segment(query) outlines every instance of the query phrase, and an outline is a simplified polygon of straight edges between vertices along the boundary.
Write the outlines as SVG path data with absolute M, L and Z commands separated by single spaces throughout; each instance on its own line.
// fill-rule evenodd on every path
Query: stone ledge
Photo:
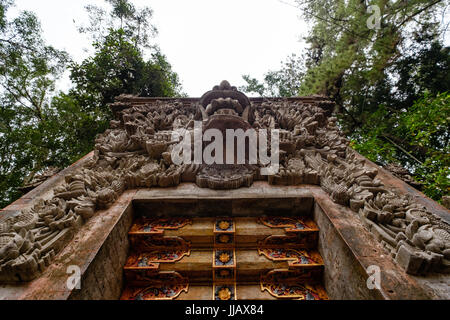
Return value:
M 97 259 L 102 256 L 107 258 L 106 263 L 115 258 L 114 254 L 121 254 L 118 252 L 113 252 L 109 249 L 101 255 L 100 254 L 112 233 L 118 228 L 125 230 L 125 236 L 123 241 L 128 242 L 126 234 L 131 226 L 131 220 L 127 223 L 123 224 L 122 219 L 127 213 L 131 218 L 132 214 L 131 201 L 137 190 L 131 190 L 123 193 L 116 203 L 108 209 L 99 211 L 79 229 L 74 238 L 68 244 L 55 258 L 54 262 L 44 272 L 38 279 L 27 283 L 15 284 L 8 284 L 0 285 L 0 300 L 66 300 L 73 294 L 72 290 L 67 289 L 66 283 L 69 276 L 67 273 L 67 267 L 71 265 L 75 265 L 80 267 L 82 282 L 82 286 L 81 291 L 83 291 L 83 280 L 87 277 L 92 278 L 95 274 L 95 268 L 98 268 L 98 259 L 97 266 L 92 267 Z M 122 267 L 125 262 L 123 258 L 122 261 L 117 261 L 118 264 L 115 269 L 115 275 L 110 272 L 104 274 L 102 286 L 104 287 L 108 281 L 108 277 L 122 276 Z M 92 299 L 102 299 L 108 292 L 101 292 L 96 296 L 92 296 Z M 98 285 L 98 278 L 97 280 L 84 289 L 92 291 L 92 286 Z M 125 258 L 128 251 L 128 246 L 126 244 L 123 248 Z
M 335 280 L 344 281 L 355 281 L 357 289 L 353 289 L 348 285 L 339 293 L 337 285 L 331 298 L 384 299 L 447 299 L 450 295 L 450 277 L 446 275 L 429 275 L 425 277 L 417 277 L 406 274 L 385 251 L 374 235 L 363 226 L 356 213 L 347 208 L 334 203 L 326 193 L 318 186 L 272 186 L 264 182 L 255 182 L 253 187 L 227 191 L 221 191 L 199 188 L 193 184 L 185 183 L 176 188 L 127 190 L 110 209 L 99 211 L 78 231 L 75 237 L 56 258 L 54 263 L 48 268 L 40 278 L 28 283 L 9 285 L 0 285 L 0 299 L 54 299 L 58 300 L 73 299 L 114 299 L 114 292 L 120 291 L 121 260 L 113 255 L 118 250 L 109 244 L 127 240 L 126 235 L 127 226 L 121 218 L 132 210 L 131 205 L 169 200 L 175 202 L 187 199 L 196 202 L 200 200 L 247 201 L 264 198 L 280 199 L 295 198 L 315 199 L 317 216 L 318 209 L 322 211 L 322 217 L 330 223 L 331 228 L 321 228 L 323 242 L 325 236 L 334 237 L 328 245 L 333 246 L 333 241 L 342 241 L 345 245 L 342 249 L 353 262 L 351 270 L 355 273 L 349 278 L 342 274 Z M 409 189 L 405 183 L 385 172 L 380 172 L 380 180 L 388 180 L 403 193 L 411 193 L 429 209 L 434 212 L 438 211 L 444 216 L 448 215 L 447 210 L 431 201 L 418 191 Z M 90 283 L 88 290 L 82 293 L 72 292 L 66 288 L 67 265 L 80 264 L 83 282 Z M 366 270 L 369 265 L 379 265 L 382 271 L 381 290 L 368 291 L 365 286 L 365 282 L 368 277 Z M 38 187 L 43 192 L 59 182 L 57 175 L 43 186 Z M 110 283 L 102 281 L 102 274 L 111 275 L 115 280 Z M 330 257 L 327 268 L 333 268 L 333 257 L 337 257 L 337 252 L 333 255 L 323 255 Z M 13 205 L 27 205 L 31 202 L 23 198 Z M 125 230 L 125 236 L 117 237 L 117 229 Z M 123 252 L 127 250 L 126 243 L 120 243 Z M 116 266 L 105 268 L 105 259 L 107 264 Z M 89 159 L 88 155 L 83 161 Z
M 404 195 L 408 194 L 414 197 L 416 201 L 425 207 L 432 213 L 437 215 L 450 224 L 450 210 L 441 205 L 437 202 L 431 199 L 424 194 L 418 190 L 409 185 L 400 179 L 396 177 L 388 171 L 376 165 L 376 164 L 360 155 L 361 154 L 356 153 L 357 157 L 365 161 L 369 167 L 376 168 L 378 172 L 377 178 L 381 180 L 386 186 L 393 188 L 399 192 L 399 193 Z
M 363 225 L 356 214 L 352 211 L 331 201 L 326 193 L 321 190 L 314 190 L 317 207 L 315 211 L 315 219 L 319 227 L 319 248 L 325 262 L 326 279 L 328 274 L 338 274 L 341 278 L 332 277 L 333 283 L 326 282 L 326 289 L 331 299 L 381 299 L 392 300 L 415 299 L 440 299 L 439 294 L 427 290 L 410 275 L 394 262 L 393 258 L 388 255 L 378 240 Z M 381 290 L 375 289 L 371 290 L 367 288 L 366 281 L 371 274 L 367 273 L 367 268 L 373 265 L 379 266 L 381 270 Z M 335 232 L 334 240 L 321 243 L 331 236 L 324 230 L 330 230 L 326 226 L 327 220 L 332 226 L 331 232 Z M 343 266 L 335 265 L 336 260 L 348 264 L 347 268 Z M 348 251 L 339 248 L 339 240 L 344 244 Z M 349 269 L 357 274 L 351 273 Z M 446 297 L 450 296 L 449 291 Z
M 295 187 L 289 186 L 279 186 L 269 185 L 267 182 L 257 181 L 250 187 L 231 190 L 216 190 L 201 188 L 192 183 L 181 183 L 178 187 L 145 189 L 139 189 L 133 199 L 136 202 L 144 202 L 150 199 L 224 199 L 236 199 L 255 198 L 255 193 L 262 197 L 285 198 L 289 197 L 294 198 L 305 197 L 310 198 L 314 196 L 310 190 L 313 188 L 320 188 L 317 186 L 303 185 Z
M 31 207 L 33 203 L 36 199 L 41 198 L 47 199 L 53 196 L 53 189 L 64 182 L 64 177 L 69 174 L 72 173 L 81 167 L 94 156 L 94 151 L 93 151 L 83 157 L 70 166 L 59 172 L 47 180 L 37 187 L 27 193 L 20 198 L 3 209 L 0 210 L 0 221 L 5 218 L 7 218 L 7 215 L 13 212 L 17 212 Z
M 200 188 L 194 184 L 190 183 L 184 183 L 175 188 L 155 189 L 144 189 L 138 190 L 133 200 L 133 205 L 136 211 L 145 214 L 148 212 L 157 212 L 161 215 L 178 215 L 182 214 L 190 216 L 216 216 L 221 215 L 244 216 L 250 216 L 274 213 L 309 215 L 312 213 L 314 201 L 313 196 L 310 190 L 311 186 L 303 186 L 295 189 L 288 187 L 272 186 L 264 182 L 255 182 L 251 187 L 225 191 Z M 220 206 L 214 205 L 220 202 Z

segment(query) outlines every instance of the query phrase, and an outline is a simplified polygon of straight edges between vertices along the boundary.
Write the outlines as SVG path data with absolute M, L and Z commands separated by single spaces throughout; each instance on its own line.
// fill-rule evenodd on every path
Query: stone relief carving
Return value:
M 32 190 L 43 183 L 48 179 L 55 175 L 56 174 L 60 171 L 60 169 L 56 167 L 48 167 L 39 173 L 33 172 L 28 176 L 24 179 L 23 186 L 19 188 L 21 192 L 26 193 Z
M 412 177 L 410 172 L 399 164 L 395 163 L 390 163 L 382 167 L 388 171 L 396 177 L 408 184 L 419 190 L 421 190 L 423 186 L 420 182 L 417 181 Z
M 158 101 L 136 104 L 125 102 L 127 97 L 119 97 L 114 106 L 120 109 L 108 130 L 96 138 L 94 156 L 77 171 L 66 176 L 64 184 L 54 189 L 52 197 L 48 200 L 38 199 L 31 208 L 15 215 L 0 217 L 0 282 L 28 281 L 35 278 L 51 263 L 53 258 L 70 240 L 81 225 L 99 210 L 110 207 L 126 189 L 175 186 L 183 182 L 196 182 L 201 188 L 228 189 L 250 186 L 255 180 L 265 180 L 274 185 L 292 185 L 307 184 L 320 185 L 336 203 L 350 207 L 361 219 L 370 231 L 374 233 L 399 265 L 412 274 L 422 274 L 430 272 L 448 272 L 450 267 L 450 225 L 429 212 L 410 198 L 400 196 L 385 186 L 376 178 L 378 171 L 366 165 L 364 160 L 360 160 L 348 146 L 348 142 L 340 133 L 336 123 L 337 119 L 329 114 L 333 103 L 323 100 L 305 100 L 267 99 L 251 103 L 248 98 L 224 81 L 203 96 L 198 103 L 184 103 L 180 101 Z M 171 160 L 172 147 L 177 141 L 172 141 L 172 131 L 182 128 L 192 132 L 195 120 L 202 120 L 204 129 L 212 127 L 221 130 L 228 128 L 280 129 L 280 171 L 272 176 L 261 176 L 259 165 L 201 165 L 191 164 L 175 165 Z

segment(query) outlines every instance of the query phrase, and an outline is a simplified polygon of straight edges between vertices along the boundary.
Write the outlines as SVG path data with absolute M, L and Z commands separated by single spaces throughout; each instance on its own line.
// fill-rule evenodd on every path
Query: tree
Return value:
M 11 4 L 11 1 L 9 0 L 0 0 L 0 31 L 3 32 L 6 26 L 7 21 L 6 20 L 6 11 Z M 4 38 L 3 40 L 5 40 Z
M 321 0 L 317 1 L 305 0 L 296 0 L 305 17 L 312 25 L 310 33 L 306 39 L 310 46 L 316 59 L 309 59 L 309 67 L 300 90 L 301 95 L 319 93 L 324 94 L 330 97 L 336 102 L 339 113 L 346 114 L 349 121 L 358 122 L 358 114 L 350 114 L 353 108 L 352 99 L 356 92 L 366 92 L 374 89 L 379 81 L 383 81 L 387 69 L 401 57 L 406 55 L 412 46 L 416 51 L 418 45 L 427 45 L 431 39 L 436 38 L 439 30 L 439 19 L 437 14 L 445 1 L 440 0 L 390 1 L 363 1 L 359 0 L 339 1 Z M 373 23 L 378 18 L 375 14 L 374 7 L 379 11 L 379 26 Z
M 113 102 L 116 97 L 122 94 L 130 94 L 139 96 L 160 97 L 171 97 L 180 95 L 180 84 L 178 76 L 172 69 L 170 64 L 157 46 L 151 44 L 150 39 L 156 34 L 156 29 L 151 23 L 152 10 L 148 8 L 137 9 L 129 0 L 106 0 L 109 10 L 94 6 L 86 6 L 90 19 L 90 25 L 86 27 L 80 27 L 80 32 L 88 34 L 93 40 L 94 54 L 80 63 L 71 63 L 70 68 L 70 78 L 74 85 L 68 94 L 64 94 L 54 101 L 57 109 L 61 111 L 68 106 L 77 113 L 82 113 L 80 120 L 75 122 L 71 129 L 72 134 L 67 136 L 68 142 L 74 139 L 79 142 L 77 147 L 72 149 L 73 153 L 72 158 L 81 156 L 92 150 L 96 134 L 103 132 L 107 128 L 112 117 L 108 104 Z
M 25 11 L 9 22 L 4 15 L 13 2 L 1 0 L 0 5 L 0 147 L 1 151 L 0 160 L 0 206 L 2 207 L 18 197 L 21 193 L 16 189 L 22 184 L 23 178 L 31 172 L 38 172 L 47 166 L 52 164 L 55 150 L 54 144 L 58 142 L 57 125 L 50 119 L 51 109 L 51 98 L 55 90 L 55 82 L 61 75 L 64 70 L 68 60 L 68 54 L 45 44 L 42 38 L 40 25 L 35 15 Z
M 304 67 L 305 62 L 302 57 L 298 57 L 294 54 L 291 54 L 283 64 L 281 69 L 277 71 L 270 71 L 265 74 L 263 82 L 259 82 L 256 78 L 253 78 L 249 75 L 244 75 L 243 78 L 248 84 L 239 88 L 241 90 L 248 93 L 256 93 L 262 96 L 281 96 L 283 97 L 296 96 L 300 87 L 305 68 Z
M 153 12 L 149 7 L 137 8 L 128 0 L 104 0 L 109 6 L 109 10 L 106 10 L 101 7 L 93 5 L 88 5 L 85 7 L 89 15 L 90 22 L 88 26 L 80 26 L 79 31 L 88 35 L 97 43 L 101 43 L 108 37 L 112 30 L 116 31 L 121 29 L 120 39 L 132 43 L 135 48 L 152 48 L 150 40 L 157 34 L 157 30 L 155 26 L 151 24 Z
M 137 9 L 127 0 L 106 0 L 110 7 L 108 12 L 96 7 L 89 7 L 91 25 L 82 30 L 93 37 L 94 54 L 78 64 L 71 61 L 67 53 L 58 50 L 46 44 L 42 38 L 40 25 L 35 15 L 29 12 L 24 12 L 9 22 L 4 15 L 13 2 L 9 0 L 0 0 L 0 173 L 0 208 L 21 196 L 20 188 L 25 177 L 39 173 L 51 166 L 66 167 L 92 150 L 97 134 L 105 131 L 111 118 L 111 113 L 107 104 L 114 101 L 115 96 L 122 94 L 132 94 L 146 96 L 172 96 L 179 95 L 180 86 L 177 73 L 173 72 L 166 58 L 155 45 L 150 44 L 151 37 L 156 30 L 150 25 L 151 9 Z M 75 85 L 67 92 L 55 92 L 55 83 L 66 69 L 70 71 L 70 77 Z
M 90 25 L 86 27 L 80 27 L 80 32 L 89 34 L 93 40 L 94 54 L 79 64 L 74 63 L 71 67 L 71 80 L 76 84 L 71 94 L 79 99 L 81 105 L 84 110 L 99 108 L 104 109 L 106 118 L 108 118 L 107 104 L 113 102 L 115 97 L 121 94 L 131 94 L 141 96 L 174 96 L 179 95 L 180 86 L 178 75 L 172 71 L 171 66 L 156 45 L 151 45 L 150 38 L 156 34 L 156 29 L 151 23 L 152 10 L 148 8 L 137 9 L 129 0 L 107 0 L 109 11 L 96 6 L 86 6 L 90 19 Z M 149 60 L 143 57 L 149 53 Z
M 75 86 L 71 93 L 79 99 L 84 110 L 89 110 L 93 108 L 107 108 L 107 104 L 113 102 L 115 97 L 121 94 L 132 94 L 140 96 L 177 96 L 179 87 L 178 75 L 173 72 L 165 57 L 158 51 L 152 52 L 151 59 L 145 61 L 140 50 L 131 43 L 123 39 L 124 31 L 120 29 L 111 31 L 102 42 L 94 43 L 95 54 L 79 64 L 72 64 L 70 77 Z
M 306 41 L 308 45 L 303 68 L 293 75 L 300 83 L 297 95 L 325 94 L 335 102 L 340 126 L 359 152 L 380 164 L 397 162 L 415 174 L 415 178 L 423 182 L 426 194 L 439 201 L 441 195 L 448 194 L 444 178 L 450 176 L 443 154 L 442 135 L 434 129 L 435 123 L 433 119 L 439 112 L 430 106 L 440 106 L 443 111 L 448 99 L 442 98 L 450 89 L 450 50 L 439 40 L 446 27 L 446 23 L 441 23 L 440 18 L 448 5 L 448 1 L 438 0 L 389 1 L 379 0 L 366 1 L 360 0 L 339 1 L 327 0 L 296 0 L 297 6 L 311 26 Z M 429 133 L 431 138 L 425 142 L 417 141 L 411 138 L 413 124 L 406 119 L 415 119 L 420 122 L 423 131 Z M 250 89 L 255 88 L 262 94 L 271 86 L 271 79 L 264 78 L 264 84 L 246 75 Z M 408 118 L 419 114 L 430 114 L 430 118 Z M 282 70 L 286 77 L 291 77 L 292 73 Z
M 450 118 L 444 115 L 450 115 L 450 92 L 434 95 L 426 91 L 422 98 L 418 99 L 408 110 L 392 111 L 382 105 L 376 112 L 368 116 L 363 126 L 352 135 L 352 146 L 358 151 L 370 159 L 381 164 L 396 162 L 400 163 L 412 171 L 417 181 L 423 184 L 423 190 L 426 194 L 434 199 L 439 200 L 448 193 L 450 186 L 449 172 L 450 168 L 450 134 L 448 129 L 450 125 Z

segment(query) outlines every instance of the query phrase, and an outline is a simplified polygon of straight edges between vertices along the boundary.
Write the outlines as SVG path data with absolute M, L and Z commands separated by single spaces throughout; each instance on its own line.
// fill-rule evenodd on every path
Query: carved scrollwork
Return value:
M 66 175 L 64 183 L 54 189 L 49 199 L 36 199 L 31 209 L 11 215 L 0 216 L 0 281 L 28 281 L 38 276 L 73 236 L 79 226 L 94 215 L 97 210 L 106 209 L 113 204 L 124 190 L 133 188 L 172 187 L 184 182 L 196 182 L 201 188 L 228 189 L 250 186 L 254 180 L 267 180 L 270 184 L 287 185 L 309 184 L 320 185 L 336 203 L 350 207 L 379 239 L 400 265 L 409 273 L 418 274 L 437 271 L 448 271 L 450 264 L 450 229 L 449 224 L 420 206 L 412 199 L 403 197 L 386 187 L 376 177 L 379 171 L 366 165 L 348 146 L 349 142 L 340 133 L 336 123 L 337 119 L 328 115 L 333 104 L 323 98 L 293 99 L 263 99 L 251 101 L 228 82 L 223 82 L 207 93 L 198 102 L 167 100 L 132 104 L 133 97 L 121 96 L 113 106 L 117 119 L 112 121 L 110 129 L 96 138 L 94 156 L 76 171 Z M 229 128 L 280 129 L 280 170 L 273 175 L 260 176 L 261 165 L 225 165 L 173 164 L 170 157 L 173 145 L 172 132 L 180 128 L 192 130 L 194 120 L 202 120 L 204 127 L 212 126 L 223 130 Z

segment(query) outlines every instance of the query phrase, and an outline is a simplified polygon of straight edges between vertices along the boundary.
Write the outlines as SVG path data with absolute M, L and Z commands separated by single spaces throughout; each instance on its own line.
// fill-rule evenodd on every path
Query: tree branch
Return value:
M 395 26 L 395 27 L 397 30 L 403 25 L 412 19 L 416 16 L 427 10 L 433 6 L 443 1 L 441 0 L 435 0 L 427 5 L 423 8 L 412 14 L 406 17 L 399 25 Z
M 9 39 L 1 39 L 0 37 L 0 42 L 8 43 L 8 44 L 19 47 L 24 48 L 31 51 L 35 51 L 35 49 L 24 45 L 20 43 L 12 41 Z
M 392 144 L 408 156 L 412 159 L 419 163 L 421 165 L 423 165 L 423 163 L 411 154 L 405 149 L 399 145 L 395 143 L 395 142 L 385 135 L 382 135 L 382 137 L 389 141 Z

